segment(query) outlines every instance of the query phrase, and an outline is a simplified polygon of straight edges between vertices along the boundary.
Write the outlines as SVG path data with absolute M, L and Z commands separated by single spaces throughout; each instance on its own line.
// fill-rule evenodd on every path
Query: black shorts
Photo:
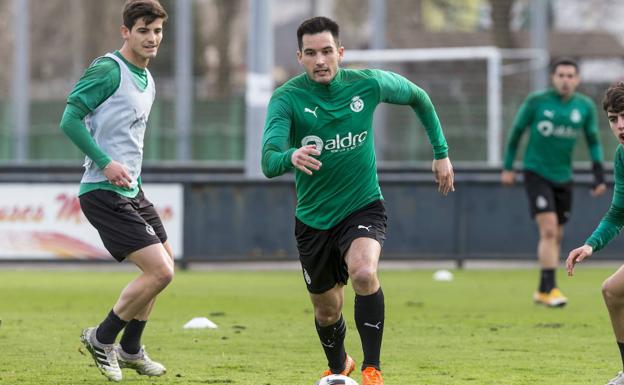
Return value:
M 321 294 L 333 288 L 337 283 L 346 284 L 348 280 L 348 271 L 344 256 L 354 239 L 363 237 L 376 239 L 382 247 L 386 237 L 387 218 L 384 203 L 379 199 L 352 213 L 335 226 L 327 230 L 320 230 L 310 227 L 296 218 L 295 233 L 304 280 L 310 293 Z
M 531 171 L 524 171 L 524 179 L 526 191 L 528 196 L 530 209 L 532 217 L 539 213 L 551 212 L 555 212 L 557 216 L 559 225 L 563 225 L 568 221 L 570 217 L 572 202 L 572 182 L 561 183 L 557 183 L 550 181 Z
M 84 194 L 79 197 L 81 208 L 84 214 L 89 221 L 97 230 L 106 248 L 116 260 L 120 262 L 124 260 L 126 256 L 133 252 L 156 243 L 164 243 L 167 239 L 167 235 L 161 220 L 152 203 L 146 199 L 141 189 L 135 198 L 129 198 L 108 190 L 102 190 L 98 189 Z

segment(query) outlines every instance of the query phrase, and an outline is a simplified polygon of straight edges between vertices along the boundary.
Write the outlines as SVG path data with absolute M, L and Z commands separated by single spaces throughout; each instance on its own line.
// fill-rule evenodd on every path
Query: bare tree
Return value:
M 368 21 L 369 13 L 368 1 L 358 0 L 340 0 L 335 3 L 334 16 L 341 28 L 341 44 L 350 49 L 357 49 L 366 47 L 370 41 L 370 33 L 384 33 L 377 31 L 370 31 L 370 27 Z
M 122 23 L 122 16 L 121 16 L 124 0 L 107 1 L 95 0 L 90 0 L 86 1 L 82 0 L 85 4 L 83 5 L 85 18 L 83 23 L 82 30 L 74 32 L 85 34 L 83 44 L 85 44 L 84 53 L 89 65 L 91 60 L 104 53 L 120 49 L 122 42 L 120 35 L 120 27 Z
M 240 9 L 241 0 L 216 0 L 218 19 L 220 27 L 216 29 L 215 34 L 216 49 L 218 54 L 219 60 L 215 90 L 220 95 L 228 95 L 231 93 L 232 63 L 230 49 L 235 24 L 232 22 Z
M 493 23 L 493 27 L 491 31 L 493 35 L 496 46 L 503 48 L 514 48 L 515 44 L 511 30 L 511 11 L 514 4 L 515 0 L 489 0 L 491 7 L 491 15 Z
M 241 84 L 240 74 L 245 62 L 246 54 L 245 48 L 248 23 L 246 5 L 248 1 L 238 0 L 197 0 L 194 21 L 195 25 L 194 56 L 194 72 L 201 81 L 197 94 L 204 98 L 209 95 L 228 96 L 235 92 L 239 92 Z
M 422 17 L 422 0 L 400 0 L 398 1 L 387 1 L 387 38 L 388 48 L 396 48 L 417 47 L 421 39 L 421 31 L 423 26 Z
M 3 70 L 0 73 L 0 98 L 5 98 L 9 96 L 10 81 L 12 73 L 12 58 L 13 46 L 12 42 L 14 41 L 13 35 L 12 10 L 12 4 L 10 0 L 0 0 L 0 52 L 6 53 L 0 56 L 0 66 Z

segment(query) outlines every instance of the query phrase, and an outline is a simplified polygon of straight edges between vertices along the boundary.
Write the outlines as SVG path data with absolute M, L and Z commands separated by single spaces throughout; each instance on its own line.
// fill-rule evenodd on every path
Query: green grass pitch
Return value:
M 548 309 L 534 305 L 530 298 L 537 282 L 537 270 L 456 270 L 454 282 L 434 282 L 431 270 L 385 271 L 380 272 L 386 299 L 386 322 L 382 358 L 382 367 L 387 385 L 544 385 L 602 384 L 615 375 L 621 364 L 600 290 L 601 282 L 616 269 L 580 266 L 575 277 L 569 280 L 560 269 L 558 278 L 560 286 L 571 301 L 565 309 Z M 296 271 L 266 272 L 221 272 L 191 271 L 178 273 L 172 284 L 159 298 L 143 340 L 151 357 L 165 364 L 169 370 L 165 377 L 149 379 L 124 370 L 124 384 L 313 385 L 326 364 L 314 327 L 311 307 L 300 273 Z M 122 287 L 137 274 L 130 272 L 76 271 L 22 271 L 4 269 L 0 274 L 0 384 L 40 385 L 55 384 L 107 384 L 89 357 L 82 354 L 79 336 L 82 328 L 96 324 L 106 315 Z M 344 314 L 348 324 L 346 348 L 359 364 L 362 358 L 358 335 L 353 323 L 353 292 L 347 287 Z M 194 316 L 206 316 L 220 326 L 215 330 L 183 330 L 182 325 Z M 361 382 L 357 372 L 353 378 Z

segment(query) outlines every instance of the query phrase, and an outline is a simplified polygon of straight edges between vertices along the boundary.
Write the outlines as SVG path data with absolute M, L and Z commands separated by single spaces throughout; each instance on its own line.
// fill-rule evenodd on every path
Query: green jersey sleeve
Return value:
M 402 105 L 409 105 L 414 111 L 424 127 L 431 145 L 432 145 L 435 159 L 442 159 L 448 157 L 448 146 L 442 130 L 440 122 L 431 99 L 425 91 L 404 77 L 393 72 L 378 70 L 372 70 L 378 82 L 380 90 L 380 102 Z
M 84 123 L 84 119 L 90 112 L 94 110 L 117 90 L 120 82 L 120 70 L 118 64 L 110 58 L 102 58 L 87 69 L 70 94 L 67 100 L 67 104 L 61 120 L 60 126 L 63 131 L 72 141 L 81 150 L 102 169 L 112 160 L 94 141 Z
M 527 128 L 530 124 L 534 113 L 534 109 L 533 96 L 529 96 L 521 105 L 518 112 L 515 117 L 512 126 L 508 139 L 506 147 L 503 168 L 506 170 L 512 170 L 514 159 L 515 159 L 520 139 Z
M 593 247 L 594 251 L 598 251 L 604 247 L 621 232 L 621 230 L 624 225 L 624 150 L 621 144 L 619 145 L 616 152 L 614 166 L 615 186 L 611 206 L 601 221 L 598 226 L 585 243 Z
M 276 94 L 271 99 L 268 108 L 265 126 L 262 141 L 262 155 L 261 164 L 263 173 L 269 178 L 275 177 L 281 175 L 294 168 L 291 161 L 292 154 L 296 149 L 290 147 L 289 142 L 291 125 L 292 123 L 292 108 L 283 94 Z
M 598 124 L 597 112 L 594 104 L 591 100 L 588 103 L 588 115 L 586 123 L 584 128 L 585 136 L 589 150 L 590 157 L 593 162 L 602 162 L 604 157 L 599 135 Z

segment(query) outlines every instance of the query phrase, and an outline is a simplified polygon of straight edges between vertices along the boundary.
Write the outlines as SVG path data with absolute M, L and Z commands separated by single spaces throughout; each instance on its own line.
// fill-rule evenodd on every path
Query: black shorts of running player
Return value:
M 152 203 L 146 199 L 141 189 L 135 198 L 129 198 L 118 194 L 112 191 L 98 189 L 83 194 L 79 198 L 82 211 L 91 224 L 96 228 L 106 248 L 117 261 L 121 262 L 131 253 L 156 243 L 164 243 L 167 239 L 167 235 L 161 220 Z
M 572 182 L 558 183 L 552 182 L 533 172 L 526 170 L 524 173 L 524 181 L 532 217 L 540 213 L 551 212 L 555 212 L 557 216 L 558 222 L 561 225 L 565 224 L 569 219 L 571 211 L 572 199 Z
M 310 227 L 296 218 L 295 235 L 305 283 L 309 292 L 315 294 L 321 294 L 329 290 L 339 283 L 346 284 L 348 280 L 348 271 L 344 256 L 354 240 L 362 237 L 376 239 L 382 247 L 386 237 L 387 219 L 384 202 L 377 200 L 352 213 L 335 226 L 327 230 L 320 230 Z

